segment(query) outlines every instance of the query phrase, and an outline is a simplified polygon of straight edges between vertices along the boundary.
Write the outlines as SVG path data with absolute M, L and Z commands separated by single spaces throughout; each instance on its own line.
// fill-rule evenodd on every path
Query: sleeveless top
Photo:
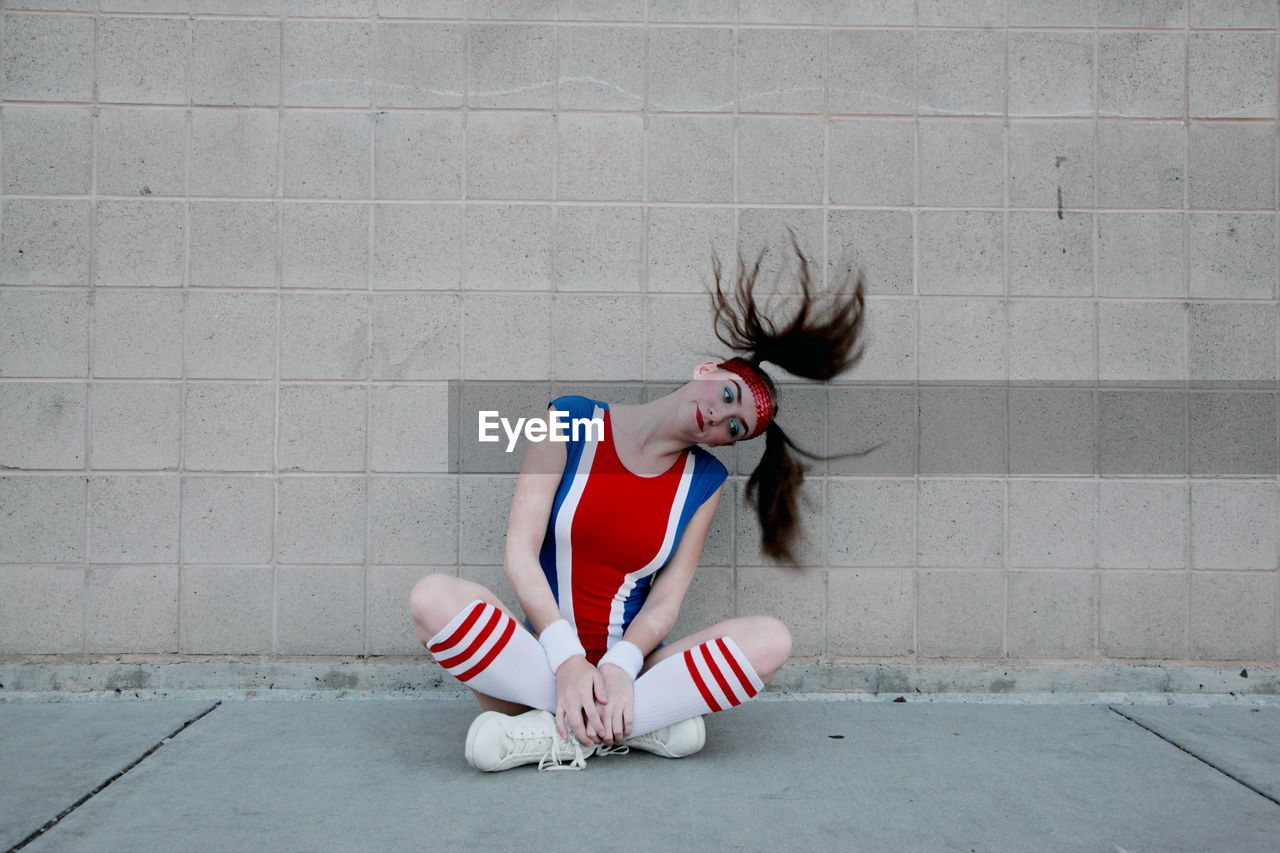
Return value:
M 640 476 L 624 467 L 616 452 L 608 403 L 579 396 L 562 396 L 550 402 L 554 409 L 568 413 L 569 419 L 596 418 L 604 421 L 603 440 L 585 428 L 567 442 L 567 461 L 555 497 L 539 560 L 564 618 L 574 626 L 592 664 L 618 641 L 645 600 L 653 580 L 677 550 L 690 518 L 727 478 L 726 466 L 698 445 L 687 449 L 667 471 L 655 477 Z

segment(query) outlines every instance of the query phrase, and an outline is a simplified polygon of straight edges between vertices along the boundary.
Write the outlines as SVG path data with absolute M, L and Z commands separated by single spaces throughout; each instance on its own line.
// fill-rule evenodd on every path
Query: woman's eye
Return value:
M 740 430 L 737 420 L 731 420 L 729 426 L 729 432 L 731 437 L 734 438 L 738 437 Z
M 730 386 L 725 386 L 724 399 L 726 403 L 733 403 L 733 394 Z

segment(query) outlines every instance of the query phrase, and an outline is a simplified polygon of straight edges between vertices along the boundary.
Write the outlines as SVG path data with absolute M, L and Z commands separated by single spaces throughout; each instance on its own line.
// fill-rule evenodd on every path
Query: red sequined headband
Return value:
M 741 377 L 754 396 L 757 418 L 756 427 L 746 438 L 753 438 L 763 433 L 770 423 L 777 408 L 761 375 L 750 363 L 743 359 L 736 357 L 716 365 L 720 368 L 734 373 Z

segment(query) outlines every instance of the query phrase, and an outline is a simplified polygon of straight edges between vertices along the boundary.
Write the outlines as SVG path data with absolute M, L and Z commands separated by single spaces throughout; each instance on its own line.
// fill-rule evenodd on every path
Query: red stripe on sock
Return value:
M 465 672 L 456 676 L 461 681 L 466 682 L 485 669 L 503 649 L 510 640 L 514 633 L 516 625 L 514 619 L 508 619 L 505 629 L 495 644 L 476 666 Z
M 711 656 L 708 643 L 704 643 L 699 647 L 710 671 L 724 694 L 728 700 L 731 706 L 736 706 L 740 701 L 721 672 L 719 667 Z
M 735 657 L 730 651 L 725 643 L 723 638 L 717 638 L 716 642 L 724 655 L 734 673 L 745 690 L 749 699 L 758 693 L 752 682 L 739 665 Z
M 465 650 L 459 654 L 438 661 L 442 667 L 448 669 L 464 662 L 477 652 L 487 638 L 491 635 L 498 625 L 499 620 L 503 618 L 502 612 L 494 608 L 490 618 Z
M 458 643 L 466 634 L 479 618 L 487 605 L 483 602 L 478 602 L 457 630 L 447 639 L 428 647 L 431 652 L 436 653 L 449 649 Z
M 698 671 L 690 650 L 685 652 L 683 656 L 689 672 L 695 684 L 700 692 L 706 703 L 713 712 L 722 710 L 702 678 Z

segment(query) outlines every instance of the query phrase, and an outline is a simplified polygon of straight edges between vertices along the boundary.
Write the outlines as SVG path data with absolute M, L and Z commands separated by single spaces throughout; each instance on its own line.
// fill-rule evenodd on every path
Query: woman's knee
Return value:
M 438 573 L 426 576 L 416 583 L 409 595 L 410 611 L 415 621 L 426 627 L 447 620 L 466 602 L 458 603 L 457 600 L 462 593 L 460 579 L 453 576 Z
M 767 682 L 789 658 L 792 646 L 792 636 L 785 624 L 775 617 L 769 616 L 753 616 L 743 618 L 742 632 L 743 637 L 734 639 L 743 650 L 761 678 Z

